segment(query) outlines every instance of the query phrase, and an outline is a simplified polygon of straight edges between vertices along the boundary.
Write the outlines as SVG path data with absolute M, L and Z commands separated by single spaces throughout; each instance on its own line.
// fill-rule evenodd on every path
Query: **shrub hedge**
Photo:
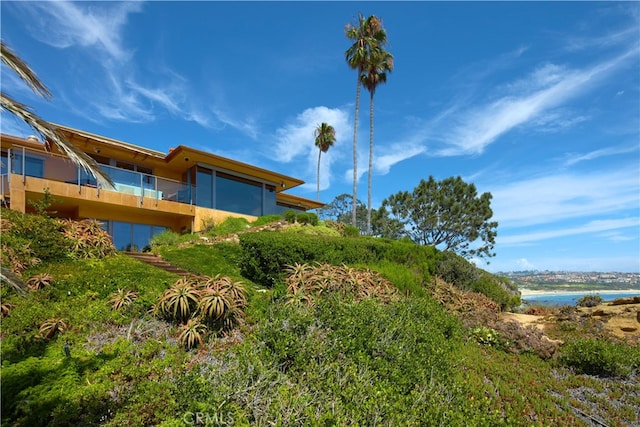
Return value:
M 418 246 L 414 244 L 384 239 L 347 239 L 339 237 L 315 236 L 270 232 L 248 233 L 240 236 L 240 243 L 242 247 L 242 255 L 240 263 L 242 274 L 250 280 L 269 287 L 282 278 L 282 271 L 285 266 L 297 263 L 310 263 L 317 262 L 335 265 L 348 265 L 373 263 L 385 260 L 419 268 L 421 274 L 430 277 L 434 269 L 437 250 L 431 247 Z
M 419 277 L 421 283 L 428 283 L 433 276 L 438 276 L 461 289 L 482 293 L 500 305 L 503 309 L 520 305 L 519 295 L 507 279 L 500 278 L 478 268 L 463 258 L 451 252 L 441 252 L 433 247 L 417 245 L 411 242 L 386 239 L 362 238 L 348 238 L 324 236 L 313 236 L 272 232 L 250 233 L 240 235 L 242 254 L 240 262 L 241 274 L 256 283 L 269 287 L 282 280 L 284 267 L 288 265 L 319 262 L 335 265 L 363 265 L 384 262 L 396 263 L 411 268 Z

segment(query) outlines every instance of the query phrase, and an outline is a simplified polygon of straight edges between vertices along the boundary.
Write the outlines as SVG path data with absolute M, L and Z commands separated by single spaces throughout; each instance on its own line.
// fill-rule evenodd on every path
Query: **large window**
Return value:
M 216 172 L 216 208 L 221 210 L 257 216 L 262 215 L 263 210 L 262 195 L 264 184 L 240 178 L 219 172 Z
M 196 199 L 195 204 L 199 206 L 256 216 L 269 214 L 277 212 L 276 201 L 276 187 L 272 185 L 198 166 L 196 170 Z
M 107 221 L 104 228 L 111 234 L 115 248 L 120 251 L 125 251 L 140 252 L 147 248 L 152 237 L 166 230 L 166 227 L 117 221 Z
M 196 177 L 196 205 L 209 208 L 214 208 L 214 188 L 213 171 L 209 169 L 198 167 Z

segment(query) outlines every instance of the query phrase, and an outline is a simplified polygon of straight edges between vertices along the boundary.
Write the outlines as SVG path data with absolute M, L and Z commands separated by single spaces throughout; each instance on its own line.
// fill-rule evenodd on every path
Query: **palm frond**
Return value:
M 25 297 L 28 295 L 27 291 L 25 290 L 26 286 L 24 282 L 12 271 L 8 268 L 4 266 L 0 266 L 0 281 L 5 282 L 11 286 L 21 295 Z
M 37 94 L 48 99 L 52 97 L 51 93 L 48 89 L 39 79 L 33 70 L 19 57 L 2 41 L 0 41 L 0 49 L 2 61 L 6 65 L 12 70 Z
M 52 143 L 74 163 L 79 166 L 92 175 L 102 187 L 113 188 L 114 184 L 110 177 L 102 170 L 96 161 L 78 148 L 66 140 L 55 128 L 55 127 L 32 112 L 28 106 L 14 100 L 4 93 L 0 93 L 0 106 L 7 111 L 21 119 L 40 135 L 48 144 Z
M 104 173 L 96 161 L 68 141 L 48 122 L 42 119 L 27 106 L 16 101 L 2 91 L 0 95 L 0 106 L 26 123 L 41 136 L 48 146 L 48 149 L 52 143 L 75 164 L 82 168 L 94 177 L 103 188 L 114 188 L 114 183 L 108 175 Z M 13 52 L 4 42 L 0 40 L 0 56 L 3 62 L 21 78 L 35 93 L 47 99 L 52 97 L 50 92 L 26 63 Z

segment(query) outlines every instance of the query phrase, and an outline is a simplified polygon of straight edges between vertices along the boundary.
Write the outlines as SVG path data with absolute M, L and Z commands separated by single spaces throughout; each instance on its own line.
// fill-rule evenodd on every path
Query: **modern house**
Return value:
M 302 180 L 181 145 L 171 149 L 168 154 L 63 126 L 55 125 L 65 138 L 97 161 L 115 184 L 115 188 L 100 188 L 93 177 L 54 150 L 49 153 L 36 137 L 22 138 L 0 134 L 1 163 L 0 195 L 3 205 L 26 213 L 32 210 L 30 201 L 40 201 L 47 190 L 57 201 L 51 208 L 58 216 L 75 219 L 93 218 L 101 221 L 119 250 L 143 249 L 152 237 L 167 228 L 177 232 L 201 231 L 208 222 L 219 222 L 230 216 L 252 220 L 262 215 L 277 214 L 290 209 L 301 211 L 322 207 L 321 203 L 284 192 L 302 184 Z

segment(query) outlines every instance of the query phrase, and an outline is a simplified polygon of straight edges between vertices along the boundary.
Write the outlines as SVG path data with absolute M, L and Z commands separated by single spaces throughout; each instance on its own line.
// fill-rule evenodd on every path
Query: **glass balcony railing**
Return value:
M 13 174 L 21 175 L 23 180 L 26 176 L 30 176 L 73 184 L 77 184 L 79 188 L 82 186 L 98 188 L 96 180 L 88 173 L 64 157 L 48 153 L 31 150 L 25 148 L 19 149 L 8 150 L 8 170 Z M 115 188 L 105 188 L 103 189 L 159 200 L 165 200 L 189 204 L 193 204 L 194 186 L 177 181 L 106 165 L 100 165 L 101 169 L 108 175 L 115 184 Z M 3 179 L 2 184 L 6 184 Z

